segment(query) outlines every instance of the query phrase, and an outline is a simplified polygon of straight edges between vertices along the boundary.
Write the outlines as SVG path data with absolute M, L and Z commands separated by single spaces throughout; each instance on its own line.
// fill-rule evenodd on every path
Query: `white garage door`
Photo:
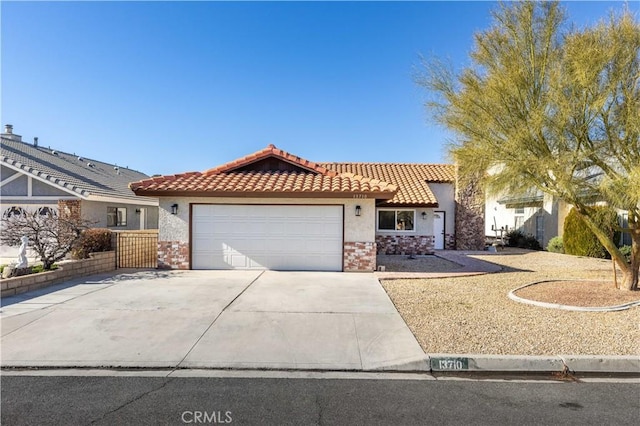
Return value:
M 246 205 L 194 205 L 192 212 L 192 269 L 253 269 L 342 271 L 343 236 L 343 206 Z

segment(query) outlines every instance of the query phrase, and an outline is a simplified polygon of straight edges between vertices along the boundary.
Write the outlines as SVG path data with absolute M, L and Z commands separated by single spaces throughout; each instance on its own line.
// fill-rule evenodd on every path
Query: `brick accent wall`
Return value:
M 434 237 L 430 235 L 425 236 L 407 235 L 376 235 L 377 254 L 394 255 L 401 255 L 406 254 L 422 255 L 434 253 L 433 252 Z
M 374 271 L 376 268 L 376 243 L 372 242 L 344 242 L 343 256 L 344 256 L 344 272 L 369 271 Z
M 484 234 L 485 224 L 485 206 L 484 193 L 479 184 L 479 177 L 466 174 L 463 168 L 457 167 L 456 174 L 456 193 L 455 197 L 456 203 L 455 229 L 456 239 L 456 249 L 461 250 L 483 250 L 485 242 Z
M 74 278 L 90 275 L 113 271 L 115 270 L 115 251 L 90 253 L 90 258 L 76 261 L 60 262 L 58 269 L 52 271 L 26 275 L 12 278 L 7 278 L 0 280 L 1 291 L 0 296 L 5 297 L 43 288 L 49 286 L 67 281 Z
M 456 246 L 456 239 L 454 234 L 445 234 L 445 249 L 448 250 L 455 250 Z
M 158 241 L 158 269 L 189 269 L 189 245 L 187 242 L 173 241 Z
M 81 200 L 58 200 L 58 213 L 59 217 L 68 219 L 77 220 L 81 218 Z

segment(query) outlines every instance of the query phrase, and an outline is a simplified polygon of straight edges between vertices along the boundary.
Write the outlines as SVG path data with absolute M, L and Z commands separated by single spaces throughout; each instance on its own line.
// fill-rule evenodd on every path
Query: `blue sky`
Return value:
M 168 174 L 210 168 L 261 149 L 270 143 L 312 161 L 406 162 L 448 163 L 444 144 L 449 134 L 428 120 L 423 104 L 427 95 L 412 79 L 420 63 L 420 55 L 449 58 L 456 67 L 466 66 L 475 33 L 489 27 L 491 2 L 4 2 L 0 2 L 1 21 L 1 87 L 2 124 L 10 123 L 26 142 L 39 136 L 40 145 L 136 169 L 149 174 Z M 622 2 L 575 2 L 565 2 L 570 20 L 581 26 L 595 23 L 613 8 L 621 9 Z M 631 2 L 631 9 L 637 11 L 639 2 Z

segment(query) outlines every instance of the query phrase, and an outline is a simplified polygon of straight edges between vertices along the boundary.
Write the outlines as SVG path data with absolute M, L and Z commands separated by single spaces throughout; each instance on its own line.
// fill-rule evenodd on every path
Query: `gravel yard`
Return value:
M 446 272 L 455 271 L 461 269 L 461 265 L 449 261 L 438 257 L 434 255 L 426 255 L 416 256 L 412 259 L 405 255 L 377 255 L 377 265 L 381 265 L 385 266 L 385 270 L 391 272 L 421 272 L 425 271 L 434 272 Z
M 611 261 L 576 257 L 551 253 L 509 249 L 495 254 L 480 254 L 473 257 L 501 265 L 505 268 L 503 272 L 478 276 L 454 278 L 383 280 L 382 284 L 426 353 L 545 355 L 640 355 L 640 307 L 618 312 L 573 312 L 532 306 L 510 300 L 507 295 L 510 290 L 535 281 L 575 278 L 595 281 L 612 279 Z

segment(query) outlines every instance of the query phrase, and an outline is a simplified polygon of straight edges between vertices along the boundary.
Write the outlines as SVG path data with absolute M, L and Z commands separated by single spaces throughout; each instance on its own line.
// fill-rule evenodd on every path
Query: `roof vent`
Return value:
M 59 154 L 54 150 L 52 150 L 51 153 L 53 155 L 58 156 Z
M 87 166 L 91 168 L 95 167 L 96 166 L 92 163 L 90 162 L 86 164 L 88 165 Z
M 78 156 L 77 160 L 81 162 L 83 161 L 83 158 L 80 156 Z
M 2 136 L 3 137 L 10 140 L 21 142 L 22 140 L 22 136 L 13 133 L 13 126 L 10 124 L 6 124 Z
M 38 137 L 34 137 L 33 141 L 33 145 L 34 147 L 38 147 Z

